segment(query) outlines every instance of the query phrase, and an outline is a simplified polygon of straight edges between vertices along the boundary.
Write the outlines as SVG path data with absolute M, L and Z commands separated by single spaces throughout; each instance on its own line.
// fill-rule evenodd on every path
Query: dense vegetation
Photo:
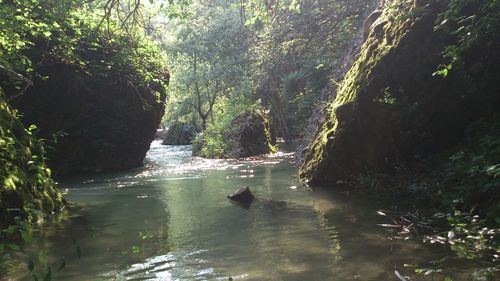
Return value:
M 165 122 L 181 121 L 195 124 L 200 130 L 220 126 L 219 121 L 227 119 L 228 112 L 233 117 L 239 114 L 240 109 L 258 104 L 269 110 L 271 125 L 277 136 L 288 142 L 302 135 L 323 87 L 328 86 L 331 73 L 341 67 L 345 55 L 351 51 L 351 42 L 357 33 L 367 11 L 374 6 L 375 1 L 277 1 L 273 4 L 259 1 L 242 4 L 238 1 L 196 1 L 187 7 L 188 16 L 168 22 L 156 30 L 169 59 L 172 77 Z
M 54 213 L 64 206 L 62 196 L 51 177 L 51 172 L 45 163 L 45 154 L 43 143 L 34 137 L 33 132 L 37 127 L 26 129 L 17 117 L 16 113 L 4 100 L 3 94 L 0 95 L 0 178 L 2 186 L 0 193 L 0 255 L 5 250 L 18 250 L 18 246 L 9 239 L 21 237 L 27 241 L 30 234 L 29 224 L 43 220 L 45 216 Z

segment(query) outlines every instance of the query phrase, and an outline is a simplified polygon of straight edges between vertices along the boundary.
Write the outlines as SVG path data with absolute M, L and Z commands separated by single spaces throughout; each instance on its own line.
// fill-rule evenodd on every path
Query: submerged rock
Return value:
M 164 135 L 162 144 L 167 145 L 188 145 L 192 143 L 196 135 L 196 127 L 193 125 L 179 122 L 175 122 L 167 129 Z
M 250 191 L 249 187 L 243 187 L 235 191 L 226 197 L 229 198 L 231 200 L 244 204 L 248 204 L 252 202 L 255 198 L 251 191 Z

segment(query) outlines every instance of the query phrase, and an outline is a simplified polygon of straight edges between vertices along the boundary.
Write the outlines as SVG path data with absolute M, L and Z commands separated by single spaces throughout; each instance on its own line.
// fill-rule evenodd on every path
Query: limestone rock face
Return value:
M 300 168 L 300 177 L 313 185 L 327 185 L 370 171 L 390 171 L 397 163 L 411 161 L 443 150 L 453 145 L 462 138 L 468 126 L 486 116 L 487 112 L 500 105 L 499 99 L 500 85 L 492 76 L 499 71 L 500 51 L 491 44 L 473 46 L 466 52 L 462 68 L 451 72 L 445 77 L 434 75 L 439 66 L 449 62 L 443 56 L 443 51 L 448 45 L 456 44 L 457 38 L 443 31 L 435 30 L 436 21 L 447 6 L 435 1 L 419 1 L 419 5 L 390 5 L 378 19 L 385 24 L 376 32 L 371 32 L 356 60 L 333 96 L 320 131 L 306 149 Z M 412 15 L 409 19 L 401 15 Z M 475 65 L 482 65 L 480 71 Z
M 92 172 L 115 171 L 140 166 L 153 139 L 164 111 L 163 103 L 165 96 L 161 87 L 153 85 L 145 86 L 134 85 L 127 77 L 118 73 L 108 73 L 107 77 L 100 75 L 90 75 L 72 66 L 60 63 L 39 69 L 40 74 L 50 77 L 46 80 L 38 79 L 26 93 L 13 101 L 13 105 L 23 114 L 23 123 L 28 124 L 36 124 L 44 138 L 51 140 L 54 134 L 59 134 L 57 142 L 51 145 L 54 149 L 48 152 L 49 164 L 56 174 L 68 174 L 80 172 Z M 168 81 L 168 74 L 164 78 Z
M 187 145 L 191 144 L 194 139 L 196 135 L 196 127 L 191 124 L 187 124 L 179 122 L 176 122 L 171 125 L 162 138 L 163 139 L 162 143 L 165 145 Z

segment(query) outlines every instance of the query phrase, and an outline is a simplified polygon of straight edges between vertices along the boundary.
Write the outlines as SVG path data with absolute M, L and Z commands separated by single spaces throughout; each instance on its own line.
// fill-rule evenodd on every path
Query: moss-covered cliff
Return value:
M 335 94 L 328 109 L 326 121 L 322 125 L 314 140 L 308 146 L 300 170 L 300 177 L 312 184 L 330 184 L 370 171 L 390 171 L 400 163 L 419 159 L 452 146 L 461 140 L 468 126 L 484 118 L 491 118 L 498 113 L 500 87 L 494 77 L 499 73 L 500 55 L 498 29 L 493 28 L 484 32 L 487 36 L 478 36 L 476 40 L 463 45 L 464 38 L 457 33 L 463 21 L 443 21 L 452 8 L 459 13 L 459 19 L 475 17 L 473 21 L 491 12 L 485 10 L 486 1 L 472 1 L 458 10 L 455 1 L 413 1 L 393 0 L 372 27 L 370 34 L 358 57 Z M 451 60 L 443 54 L 450 53 L 450 48 L 461 49 L 460 60 Z
M 0 230 L 4 227 L 15 223 L 14 218 L 17 217 L 24 221 L 33 222 L 42 219 L 45 215 L 50 214 L 59 209 L 63 206 L 63 200 L 61 195 L 54 182 L 50 177 L 51 172 L 47 167 L 45 163 L 45 154 L 44 149 L 40 141 L 33 136 L 31 131 L 26 129 L 16 115 L 15 111 L 6 103 L 3 94 L 0 93 Z M 1 238 L 6 233 L 0 233 Z

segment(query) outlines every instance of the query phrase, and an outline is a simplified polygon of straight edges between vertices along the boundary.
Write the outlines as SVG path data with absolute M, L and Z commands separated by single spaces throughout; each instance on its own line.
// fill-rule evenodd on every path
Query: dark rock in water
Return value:
M 236 201 L 245 204 L 245 203 L 248 204 L 252 202 L 255 198 L 249 188 L 250 187 L 243 187 L 235 191 L 226 197 L 228 198 L 234 201 Z
M 270 128 L 268 115 L 260 110 L 248 110 L 234 117 L 228 127 L 219 132 L 210 131 L 210 127 L 205 133 L 199 135 L 193 142 L 192 152 L 194 156 L 198 156 L 212 158 L 241 158 L 254 156 L 276 152 L 277 148 L 274 146 L 275 140 L 273 141 Z M 212 142 L 206 140 L 209 139 L 220 132 L 222 134 L 222 147 L 214 147 Z
M 32 87 L 23 95 L 13 100 L 13 104 L 23 115 L 24 124 L 35 124 L 39 129 L 39 135 L 46 139 L 53 140 L 53 134 L 62 133 L 55 144 L 49 144 L 55 149 L 48 151 L 49 165 L 57 175 L 84 172 L 92 172 L 115 171 L 140 166 L 152 142 L 164 111 L 165 92 L 162 86 L 154 84 L 147 85 L 133 84 L 118 73 L 108 73 L 106 77 L 88 74 L 73 66 L 62 63 L 57 63 L 39 69 L 40 77 L 48 75 L 49 79 L 37 79 Z M 163 79 L 168 80 L 168 73 Z
M 264 113 L 255 110 L 253 111 L 247 112 L 236 117 L 231 123 L 232 128 L 227 137 L 227 139 L 236 140 L 228 150 L 228 156 L 236 158 L 246 157 L 269 153 L 275 151 L 272 142 L 268 118 Z
M 196 129 L 195 125 L 178 122 L 174 122 L 166 131 L 164 135 L 162 144 L 167 145 L 188 145 L 192 143 L 196 135 Z

